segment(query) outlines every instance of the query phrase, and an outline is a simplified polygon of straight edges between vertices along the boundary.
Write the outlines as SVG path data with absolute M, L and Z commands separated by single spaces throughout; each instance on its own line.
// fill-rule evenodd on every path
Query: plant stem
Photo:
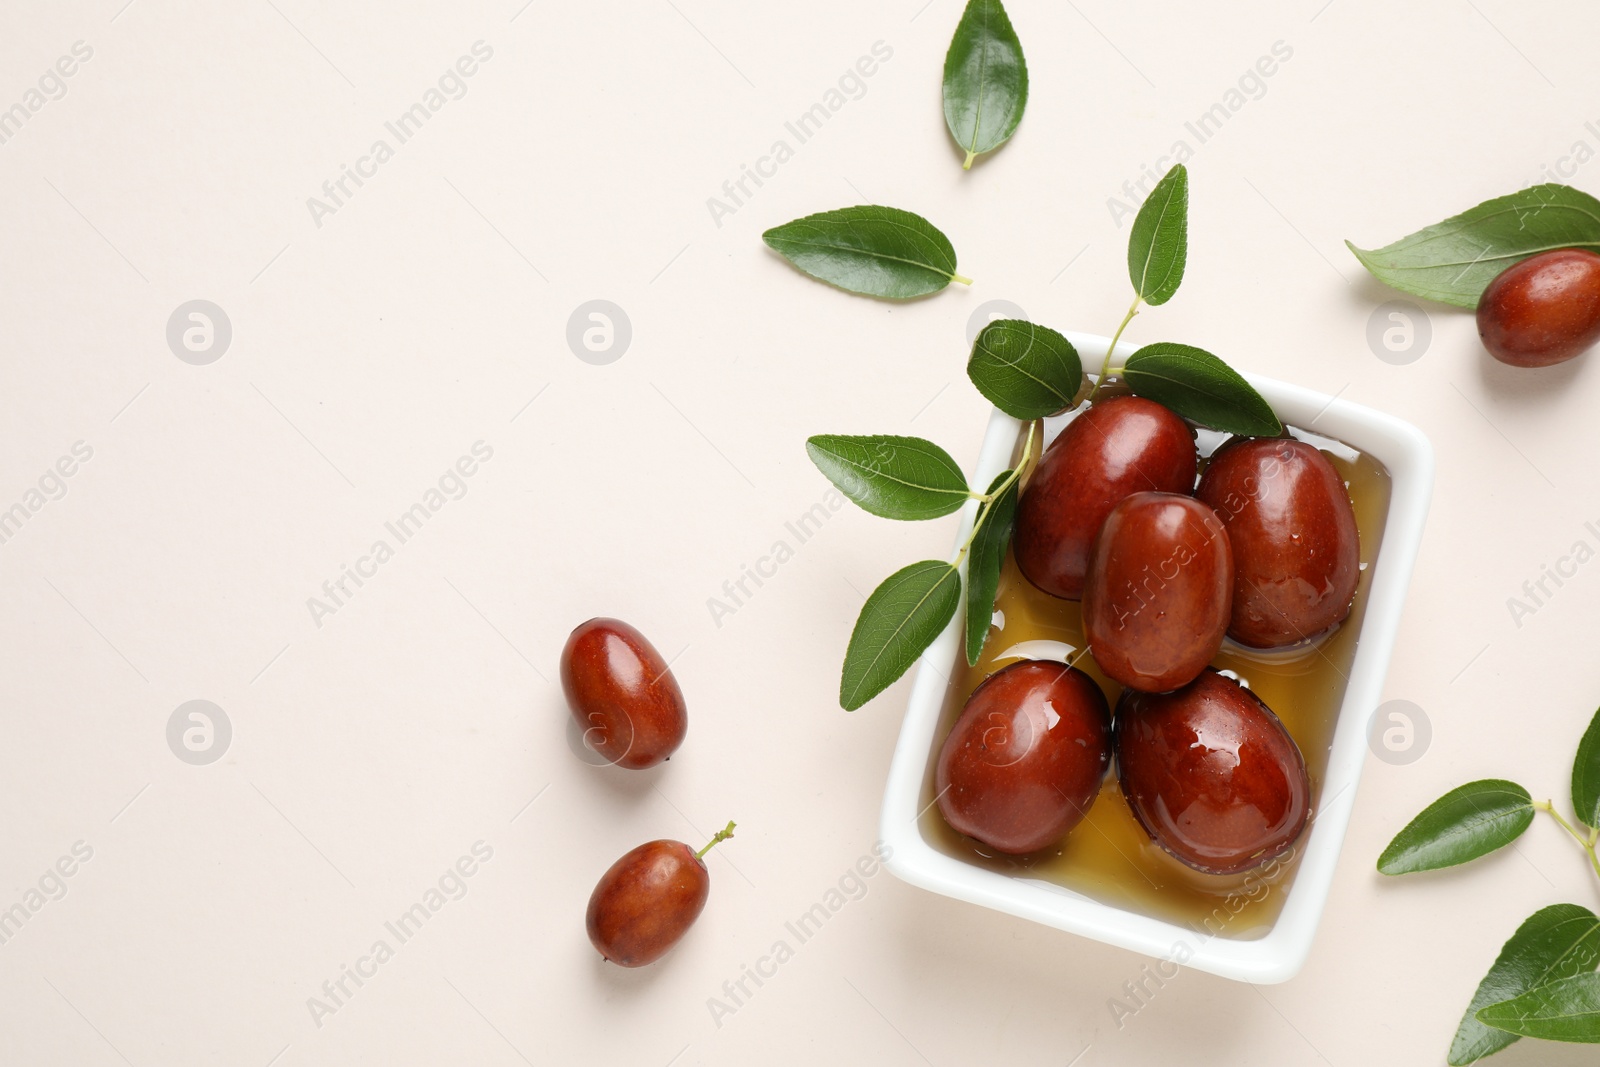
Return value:
M 696 853 L 696 858 L 703 858 L 708 851 L 717 844 L 732 837 L 736 824 L 730 820 L 726 827 L 714 835 L 711 841 Z
M 1551 802 L 1536 802 L 1532 806 L 1550 815 L 1579 845 L 1587 854 L 1597 877 L 1600 877 L 1600 856 L 1596 852 L 1596 843 L 1600 838 L 1600 832 L 1592 830 L 1587 834 L 1581 834 L 1564 818 L 1555 810 Z
M 992 510 L 988 505 L 1001 498 L 1017 481 L 1031 460 L 1035 433 L 1039 425 L 1039 420 L 1031 420 L 1020 459 L 1008 478 L 998 486 L 992 494 L 986 494 L 981 497 L 984 503 L 972 530 L 963 546 L 953 566 L 959 567 L 970 547 Z
M 976 153 L 968 151 L 962 166 L 964 170 L 969 170 L 976 157 Z
M 1025 442 L 1024 449 L 1016 468 L 1016 478 L 1019 483 L 1029 474 L 1032 466 L 1037 464 L 1042 454 L 1043 449 L 1042 440 L 1044 432 L 1043 420 L 1037 420 L 1030 426 L 1028 438 Z M 1032 450 L 1032 444 L 1033 432 L 1036 427 L 1038 431 L 1040 440 L 1040 446 L 1037 452 Z
M 950 276 L 952 281 L 968 285 L 973 284 L 973 280 L 957 273 L 952 273 Z
M 1092 402 L 1099 389 L 1105 382 L 1110 373 L 1112 358 L 1121 335 L 1138 311 L 1142 298 L 1136 295 L 1128 311 L 1113 336 L 1108 346 L 1102 365 L 1101 371 L 1085 403 Z

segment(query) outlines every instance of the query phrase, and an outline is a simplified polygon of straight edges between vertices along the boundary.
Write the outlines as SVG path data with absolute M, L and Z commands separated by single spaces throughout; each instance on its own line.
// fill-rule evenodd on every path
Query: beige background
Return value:
M 94 853 L 0 950 L 0 1061 L 8 1064 L 691 1063 L 1436 1063 L 1499 943 L 1537 906 L 1597 898 L 1581 854 L 1542 821 L 1517 848 L 1460 874 L 1381 884 L 1372 862 L 1391 833 L 1445 787 L 1493 773 L 1561 797 L 1571 750 L 1600 694 L 1593 640 L 1600 565 L 1587 565 L 1519 628 L 1505 602 L 1600 522 L 1596 356 L 1549 372 L 1510 372 L 1483 356 L 1469 315 L 1430 307 L 1431 346 L 1409 366 L 1381 362 L 1367 344 L 1368 316 L 1392 295 L 1363 276 L 1341 239 L 1372 245 L 1539 178 L 1581 142 L 1600 148 L 1591 5 L 1480 0 L 1207 5 L 1013 2 L 1032 68 L 1031 107 L 1013 143 L 965 175 L 941 121 L 938 79 L 958 0 L 751 5 L 718 0 L 318 5 L 305 0 L 6 2 L 0 34 L 0 108 L 16 103 L 79 40 L 94 53 L 0 151 L 0 509 L 19 501 L 78 440 L 94 453 L 0 550 L 3 743 L 0 909 L 18 902 L 77 841 Z M 965 323 L 985 299 L 1009 299 L 1056 327 L 1109 331 L 1126 303 L 1125 238 L 1106 205 L 1280 40 L 1293 55 L 1192 159 L 1193 244 L 1185 287 L 1128 336 L 1200 343 L 1243 367 L 1387 409 L 1421 426 L 1438 446 L 1439 484 L 1386 694 L 1424 708 L 1434 740 L 1415 763 L 1369 765 L 1321 934 L 1305 971 L 1288 985 L 1260 989 L 1186 972 L 1119 1030 L 1107 1005 L 1144 959 L 910 888 L 881 873 L 719 1028 L 706 1005 L 870 848 L 906 683 L 852 716 L 836 708 L 837 666 L 862 593 L 901 564 L 947 552 L 955 519 L 905 526 L 842 510 L 719 628 L 706 605 L 827 489 L 801 448 L 810 432 L 916 432 L 973 461 L 987 411 L 963 376 Z M 584 765 L 568 747 L 555 667 L 567 630 L 596 613 L 632 620 L 672 659 L 693 716 L 689 742 L 661 771 L 625 776 Z M 760 231 L 793 216 L 865 200 L 920 211 L 949 233 L 975 286 L 903 306 L 853 298 L 804 279 L 762 247 Z M 711 906 L 678 952 L 639 974 L 600 965 L 583 936 L 581 911 L 596 877 L 621 852 L 656 835 L 699 841 L 730 817 L 739 835 L 714 853 Z M 494 452 L 454 499 L 319 628 L 306 603 L 481 439 Z M 720 227 L 705 205 L 879 40 L 894 54 L 828 124 Z M 425 127 L 319 227 L 305 204 L 481 39 L 494 53 Z M 306 1005 L 479 840 L 494 851 L 465 888 L 319 1027 Z M 182 363 L 165 343 L 167 317 L 192 298 L 216 302 L 232 320 L 232 346 L 209 366 Z M 573 309 L 598 297 L 626 309 L 633 342 L 610 366 L 580 362 L 564 339 Z M 192 767 L 167 748 L 167 719 L 191 698 L 223 707 L 234 737 L 218 762 Z M 1524 1043 L 1498 1062 L 1578 1064 L 1591 1053 Z M 1600 164 L 1570 180 L 1600 190 Z

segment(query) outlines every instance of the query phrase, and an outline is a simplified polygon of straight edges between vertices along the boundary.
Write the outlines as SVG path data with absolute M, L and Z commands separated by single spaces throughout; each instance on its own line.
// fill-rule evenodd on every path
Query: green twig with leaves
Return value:
M 1030 322 L 1002 318 L 986 325 L 973 344 L 966 371 L 973 384 L 996 407 L 1027 425 L 1018 462 L 979 493 L 970 487 L 958 463 L 936 443 L 914 437 L 821 435 L 806 442 L 812 462 L 850 499 L 872 514 L 898 520 L 923 520 L 949 515 L 976 500 L 977 509 L 970 535 L 952 561 L 925 560 L 896 571 L 867 598 L 852 632 L 841 673 L 840 703 L 847 711 L 859 708 L 903 675 L 955 617 L 963 599 L 962 567 L 966 574 L 965 648 L 968 665 L 977 664 L 989 632 L 1001 569 L 1009 546 L 1021 486 L 1044 445 L 1042 418 L 1071 410 L 1112 377 L 1184 417 L 1227 433 L 1274 436 L 1283 428 L 1265 400 L 1222 360 L 1200 348 L 1168 342 L 1144 346 L 1117 364 L 1115 338 L 1108 347 L 1092 389 L 1075 346 L 1059 332 Z M 805 218 L 767 232 L 767 243 L 809 274 L 856 292 L 890 299 L 947 285 L 956 265 L 949 241 L 921 219 L 912 231 L 880 225 L 888 208 L 852 208 Z M 1118 337 L 1142 304 L 1157 306 L 1172 298 L 1182 280 L 1187 254 L 1188 173 L 1180 164 L 1167 173 L 1141 208 L 1130 235 L 1128 263 L 1135 299 L 1117 332 Z
M 1505 1048 L 1522 1037 L 1600 1044 L 1600 916 L 1576 904 L 1557 904 L 1534 913 L 1514 933 L 1479 986 L 1460 1023 L 1447 1062 L 1463 1066 Z M 1600 859 L 1595 851 L 1600 838 L 1600 715 L 1597 711 L 1579 745 L 1571 774 L 1571 802 L 1579 828 L 1562 816 L 1549 801 L 1535 800 L 1526 788 L 1500 778 L 1475 781 L 1451 790 L 1424 810 L 1396 836 L 1377 861 L 1378 871 L 1391 876 L 1446 868 L 1477 859 L 1514 842 L 1543 811 L 1577 843 L 1600 879 Z

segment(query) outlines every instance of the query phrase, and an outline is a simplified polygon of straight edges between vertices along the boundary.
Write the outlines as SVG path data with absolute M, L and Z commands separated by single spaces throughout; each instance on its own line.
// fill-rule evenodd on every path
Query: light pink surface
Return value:
M 1382 883 L 1371 862 L 1405 819 L 1452 784 L 1504 774 L 1562 802 L 1571 750 L 1600 697 L 1600 564 L 1587 563 L 1519 627 L 1506 603 L 1583 540 L 1600 547 L 1596 356 L 1536 374 L 1492 364 L 1465 313 L 1430 307 L 1432 347 L 1407 367 L 1381 363 L 1367 346 L 1368 315 L 1393 294 L 1365 277 L 1341 240 L 1373 246 L 1562 167 L 1575 184 L 1600 191 L 1600 163 L 1572 169 L 1575 142 L 1600 149 L 1599 11 L 1579 4 L 1430 3 L 1010 4 L 1029 56 L 1033 100 L 1013 143 L 964 174 L 939 112 L 939 74 L 959 3 L 662 3 L 196 4 L 112 1 L 10 6 L 0 19 L 0 106 L 9 107 L 81 39 L 94 53 L 0 150 L 0 508 L 16 503 L 80 439 L 94 453 L 0 550 L 2 910 L 83 840 L 94 853 L 0 950 L 0 1061 L 7 1064 L 704 1063 L 1229 1063 L 1435 1063 L 1503 938 L 1538 906 L 1597 900 L 1576 848 L 1546 824 L 1475 871 Z M 1010 299 L 1047 324 L 1108 333 L 1126 305 L 1125 239 L 1107 205 L 1281 40 L 1294 54 L 1191 158 L 1193 254 L 1176 299 L 1135 319 L 1126 339 L 1195 342 L 1254 372 L 1393 412 L 1429 434 L 1439 455 L 1434 503 L 1384 694 L 1425 708 L 1433 746 L 1408 767 L 1369 761 L 1319 935 L 1298 978 L 1265 991 L 1186 971 L 1119 1029 L 1109 1005 L 1145 958 L 909 887 L 880 870 L 803 945 L 787 929 L 870 852 L 907 682 L 851 716 L 836 708 L 837 667 L 862 595 L 903 564 L 946 555 L 957 519 L 905 526 L 829 505 L 801 444 L 809 433 L 911 433 L 939 440 L 970 470 L 989 410 L 963 376 L 967 319 L 984 300 Z M 661 771 L 627 778 L 583 764 L 567 746 L 555 659 L 569 628 L 596 613 L 627 618 L 672 658 L 692 719 L 687 743 Z M 759 242 L 768 225 L 865 199 L 919 211 L 947 232 L 974 284 L 901 306 L 850 297 L 800 277 Z M 739 835 L 711 853 L 712 901 L 691 936 L 658 968 L 628 975 L 600 965 L 582 933 L 592 883 L 619 854 L 654 836 L 701 842 L 731 817 Z M 494 55 L 319 228 L 305 205 L 481 39 Z M 481 439 L 494 456 L 320 628 L 306 606 Z M 894 55 L 720 227 L 706 205 L 880 40 Z M 494 855 L 319 1028 L 306 1005 L 481 840 Z M 208 367 L 178 361 L 163 333 L 174 307 L 200 297 L 227 310 L 233 344 Z M 590 366 L 567 349 L 568 316 L 597 297 L 627 309 L 633 344 L 617 363 Z M 167 748 L 168 717 L 193 698 L 225 708 L 234 738 L 219 762 L 192 767 Z M 795 951 L 720 1027 L 706 1004 L 782 939 Z M 707 604 L 783 540 L 794 553 L 720 621 Z M 1588 1063 L 1589 1051 L 1521 1043 L 1494 1063 Z M 787 527 L 819 502 L 828 517 L 803 545 Z

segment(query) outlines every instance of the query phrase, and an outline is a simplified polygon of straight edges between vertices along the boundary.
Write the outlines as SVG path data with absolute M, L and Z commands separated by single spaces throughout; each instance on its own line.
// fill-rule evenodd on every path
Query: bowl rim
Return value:
M 900 879 L 921 888 L 1227 978 L 1258 984 L 1282 983 L 1295 975 L 1305 963 L 1327 902 L 1365 760 L 1369 724 L 1379 702 L 1432 493 L 1435 454 L 1428 438 L 1412 424 L 1374 408 L 1248 372 L 1242 376 L 1263 395 L 1283 423 L 1343 441 L 1380 461 L 1391 476 L 1391 494 L 1380 547 L 1372 560 L 1366 607 L 1312 823 L 1297 845 L 1303 854 L 1280 915 L 1267 935 L 1247 941 L 1207 935 L 1142 913 L 1093 900 L 1064 887 L 984 869 L 938 851 L 921 835 L 922 790 L 949 684 L 948 668 L 959 655 L 963 613 L 959 612 L 920 658 L 890 765 L 880 815 L 880 837 L 891 851 L 885 866 Z M 991 413 L 972 483 L 985 485 L 1010 464 L 1023 423 L 996 409 Z M 1068 331 L 1065 335 L 1090 366 L 1105 356 L 1109 338 Z M 962 511 L 955 549 L 966 541 L 979 506 L 971 500 Z M 1118 355 L 1130 356 L 1137 346 L 1121 342 Z

